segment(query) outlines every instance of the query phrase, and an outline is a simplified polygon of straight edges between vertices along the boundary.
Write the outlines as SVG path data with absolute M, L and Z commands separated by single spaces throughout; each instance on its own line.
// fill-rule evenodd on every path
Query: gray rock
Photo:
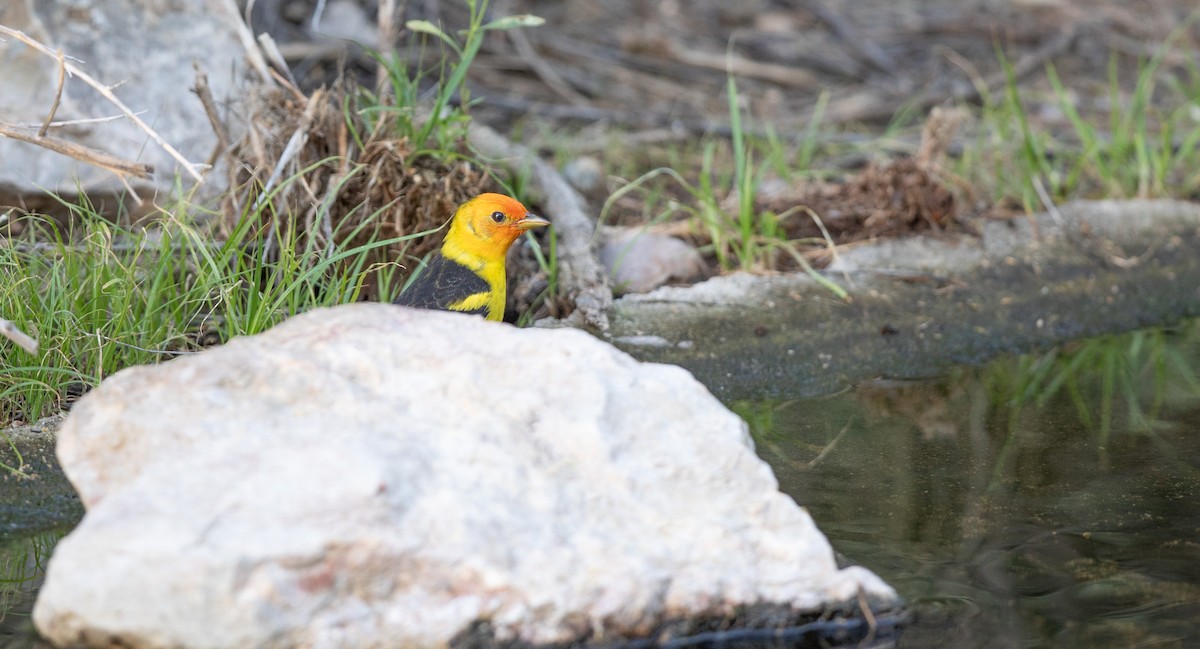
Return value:
M 206 162 L 217 141 L 201 103 L 190 89 L 195 83 L 194 61 L 208 72 L 209 83 L 219 105 L 225 105 L 244 69 L 244 51 L 235 36 L 222 1 L 168 2 L 145 0 L 108 0 L 99 3 L 74 0 L 11 0 L 0 5 L 0 23 L 23 32 L 51 48 L 57 48 L 98 81 L 115 86 L 114 93 L 191 163 Z M 81 190 L 93 195 L 120 194 L 125 190 L 114 174 L 25 142 L 0 137 L 0 194 L 41 195 L 46 189 L 69 197 Z M 52 107 L 58 76 L 58 62 L 13 39 L 3 39 L 0 46 L 0 115 L 7 121 L 40 126 Z M 133 123 L 124 119 L 52 128 L 49 133 L 124 158 L 154 165 L 154 182 L 131 181 L 141 192 L 170 191 L 178 172 L 188 186 L 192 181 L 176 162 Z M 79 79 L 67 78 L 55 121 L 104 118 L 120 114 L 118 109 Z
M 603 187 L 603 182 L 605 178 L 602 165 L 596 158 L 589 156 L 584 156 L 570 160 L 563 168 L 563 175 L 572 186 L 582 193 L 588 194 L 600 191 Z
M 672 281 L 687 281 L 702 276 L 706 271 L 706 266 L 700 255 L 692 246 L 677 238 L 647 231 L 643 228 L 605 228 L 599 254 L 601 261 L 608 270 L 611 284 L 615 294 L 646 293 Z
M 316 26 L 316 33 L 324 37 L 361 43 L 366 47 L 377 49 L 379 27 L 366 10 L 363 4 L 354 0 L 331 0 L 327 5 Z
M 781 602 L 806 610 L 854 597 L 860 587 L 871 597 L 892 601 L 895 592 L 864 568 L 837 569 L 832 550 L 805 510 L 779 491 L 769 467 L 754 455 L 745 425 L 682 369 L 641 363 L 580 331 L 520 329 L 458 314 L 362 304 L 304 313 L 261 335 L 158 366 L 126 369 L 80 400 L 60 432 L 59 459 L 89 509 L 81 525 L 56 548 L 34 615 L 39 630 L 55 643 L 137 647 L 440 647 L 477 620 L 491 621 L 499 637 L 539 642 L 567 641 L 589 632 L 644 632 L 665 618 L 729 611 L 736 603 Z

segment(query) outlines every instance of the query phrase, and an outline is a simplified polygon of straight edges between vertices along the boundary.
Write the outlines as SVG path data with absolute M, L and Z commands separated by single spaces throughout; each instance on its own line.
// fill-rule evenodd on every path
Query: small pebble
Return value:
M 594 192 L 601 187 L 604 176 L 601 163 L 595 157 L 585 156 L 569 161 L 563 169 L 563 175 L 572 186 L 579 191 L 586 194 Z

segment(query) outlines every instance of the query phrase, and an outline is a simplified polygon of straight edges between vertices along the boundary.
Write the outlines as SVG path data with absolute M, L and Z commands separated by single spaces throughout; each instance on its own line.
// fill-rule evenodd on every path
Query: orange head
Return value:
M 461 205 L 454 216 L 443 247 L 451 247 L 486 260 L 502 260 L 511 244 L 525 231 L 550 224 L 548 220 L 528 213 L 525 207 L 515 199 L 497 193 L 483 193 Z

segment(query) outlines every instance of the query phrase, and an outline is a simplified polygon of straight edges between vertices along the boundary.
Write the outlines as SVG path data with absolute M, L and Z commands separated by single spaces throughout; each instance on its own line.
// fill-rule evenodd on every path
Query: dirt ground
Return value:
M 638 127 L 682 123 L 694 129 L 729 122 L 725 93 L 727 52 L 751 113 L 783 134 L 806 126 L 820 92 L 831 93 L 823 123 L 887 122 L 900 107 L 921 111 L 950 99 L 975 99 L 981 83 L 994 92 L 1004 81 L 995 53 L 1003 51 L 1026 83 L 1034 83 L 1046 62 L 1053 61 L 1067 84 L 1092 99 L 1106 96 L 1110 53 L 1117 53 L 1130 69 L 1195 11 L 1196 4 L 1181 0 L 1127 2 L 1075 0 L 812 0 L 805 2 L 682 0 L 606 2 L 551 1 L 510 2 L 511 12 L 530 12 L 548 19 L 546 27 L 508 35 L 510 40 L 526 38 L 551 74 L 542 74 L 535 61 L 499 51 L 482 61 L 476 82 L 502 97 L 515 110 L 554 113 L 532 103 L 575 106 L 582 118 L 590 108 L 613 122 Z M 1200 29 L 1194 28 L 1180 40 L 1183 49 L 1200 39 Z M 534 74 L 517 75 L 521 62 Z
M 547 19 L 543 27 L 493 33 L 469 75 L 473 96 L 487 99 L 479 113 L 492 122 L 528 117 L 619 126 L 634 130 L 657 128 L 700 133 L 727 129 L 726 68 L 732 66 L 748 110 L 783 135 L 804 128 L 822 91 L 831 94 L 822 124 L 884 124 L 901 109 L 922 111 L 952 99 L 975 99 L 983 87 L 993 92 L 1004 83 L 996 52 L 1007 55 L 1023 84 L 1037 85 L 1045 62 L 1053 62 L 1068 86 L 1090 101 L 1106 101 L 1111 54 L 1128 72 L 1176 29 L 1188 24 L 1168 65 L 1195 62 L 1200 26 L 1186 22 L 1197 6 L 1188 0 L 743 0 L 735 3 L 721 0 L 499 0 L 488 6 L 493 16 L 530 13 Z M 316 0 L 261 0 L 256 4 L 257 28 L 266 28 L 285 42 L 314 41 L 317 45 L 285 48 L 300 74 L 316 80 L 329 72 L 330 42 L 306 31 Z M 451 27 L 465 22 L 465 2 L 402 1 L 399 24 L 418 17 Z M 351 0 L 373 24 L 379 7 L 371 0 Z M 378 42 L 374 34 L 364 32 L 359 42 Z
M 653 150 L 708 135 L 728 135 L 731 130 L 727 83 L 732 71 L 751 133 L 770 132 L 784 142 L 794 141 L 809 126 L 819 101 L 827 101 L 820 117 L 820 130 L 846 129 L 842 137 L 873 138 L 901 114 L 918 124 L 931 109 L 1003 92 L 1006 80 L 999 53 L 1010 62 L 1031 120 L 1046 129 L 1070 128 L 1046 81 L 1045 66 L 1052 63 L 1084 115 L 1103 119 L 1110 102 L 1109 78 L 1114 62 L 1125 93 L 1133 88 L 1138 70 L 1166 38 L 1177 39 L 1163 66 L 1184 78 L 1197 60 L 1200 26 L 1188 20 L 1196 5 L 1185 0 L 899 0 L 747 0 L 734 3 L 717 0 L 499 0 L 488 5 L 492 17 L 530 12 L 547 20 L 543 27 L 492 32 L 468 77 L 473 117 L 508 133 L 519 124 L 520 138 L 547 153 L 565 137 L 575 151 L 604 158 L 614 133 L 624 145 L 618 155 L 653 156 Z M 946 181 L 929 172 L 952 145 L 941 141 L 933 158 L 862 168 L 864 161 L 844 163 L 849 175 L 830 184 L 761 197 L 758 208 L 780 213 L 800 203 L 820 212 L 836 242 L 926 230 L 952 230 L 968 216 L 983 212 L 1004 213 L 1003 206 L 964 206 Z M 370 84 L 374 61 L 310 30 L 316 0 L 260 0 L 254 7 L 253 27 L 274 33 L 301 83 L 313 88 L 336 77 L 341 65 Z M 370 0 L 335 0 L 325 7 L 324 29 L 379 47 L 378 4 Z M 450 28 L 466 24 L 466 2 L 399 2 L 397 25 L 419 18 Z M 806 218 L 788 234 L 791 239 L 822 236 Z M 357 20 L 335 24 L 348 7 L 357 8 Z M 910 129 L 905 146 L 915 154 L 919 133 Z M 410 37 L 402 28 L 393 41 L 404 51 Z M 604 200 L 604 187 L 590 198 Z

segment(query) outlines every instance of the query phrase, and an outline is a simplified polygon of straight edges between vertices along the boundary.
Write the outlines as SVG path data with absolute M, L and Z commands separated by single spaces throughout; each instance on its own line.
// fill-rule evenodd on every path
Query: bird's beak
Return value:
M 550 221 L 544 218 L 530 214 L 526 214 L 525 217 L 513 224 L 521 231 L 525 231 L 550 225 Z

